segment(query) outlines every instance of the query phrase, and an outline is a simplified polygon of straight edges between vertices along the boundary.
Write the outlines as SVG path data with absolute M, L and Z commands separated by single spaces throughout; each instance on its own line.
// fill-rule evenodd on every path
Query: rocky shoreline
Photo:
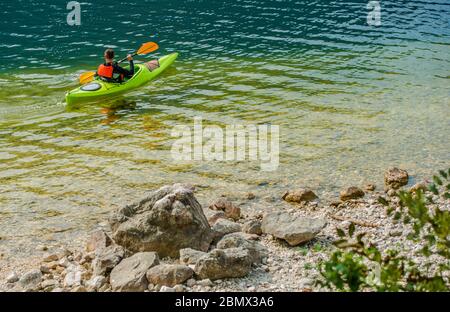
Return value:
M 411 229 L 388 218 L 384 206 L 377 202 L 380 195 L 387 198 L 393 206 L 399 203 L 395 192 L 400 189 L 426 189 L 424 182 L 408 186 L 409 176 L 405 170 L 390 168 L 384 174 L 385 189 L 377 191 L 374 185 L 352 186 L 341 191 L 339 200 L 322 204 L 314 192 L 306 188 L 296 188 L 283 193 L 278 200 L 284 203 L 282 209 L 262 209 L 258 211 L 242 211 L 240 205 L 223 196 L 210 203 L 209 207 L 202 207 L 195 197 L 195 190 L 193 186 L 177 184 L 162 187 L 136 202 L 116 210 L 105 224 L 87 235 L 84 247 L 55 250 L 42 246 L 46 256 L 39 259 L 24 259 L 25 265 L 16 263 L 14 267 L 3 268 L 0 273 L 0 291 L 86 292 L 135 291 L 183 292 L 191 291 L 327 291 L 314 284 L 320 275 L 316 266 L 334 250 L 332 243 L 337 239 L 336 228 L 346 229 L 352 223 L 382 250 L 399 245 L 411 258 L 421 259 L 416 252 L 420 247 L 405 239 Z M 435 201 L 441 209 L 450 209 L 450 201 L 436 196 Z M 252 201 L 261 194 L 245 194 L 245 201 Z

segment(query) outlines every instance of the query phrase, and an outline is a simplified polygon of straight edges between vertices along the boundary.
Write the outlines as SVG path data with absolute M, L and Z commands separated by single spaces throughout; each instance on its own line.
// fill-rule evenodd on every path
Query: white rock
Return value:
M 69 287 L 80 286 L 81 284 L 83 272 L 79 269 L 71 268 L 71 270 L 68 270 L 68 271 L 64 279 L 64 285 L 65 287 Z
M 205 287 L 206 285 L 206 287 L 210 287 L 214 286 L 214 283 L 209 279 L 204 279 L 196 282 L 197 285 Z
M 17 283 L 15 282 L 19 281 L 19 277 L 16 272 L 13 272 L 7 276 L 6 281 L 8 283 Z
M 174 292 L 176 291 L 175 288 L 170 287 L 166 286 L 162 286 L 160 290 L 158 291 L 161 292 Z
M 50 280 L 46 280 L 41 283 L 41 287 L 45 289 L 46 288 L 48 288 L 53 287 L 53 288 L 59 285 L 58 281 L 51 279 Z
M 102 286 L 106 284 L 106 277 L 102 276 L 95 276 L 86 282 L 87 289 L 90 290 L 99 290 Z

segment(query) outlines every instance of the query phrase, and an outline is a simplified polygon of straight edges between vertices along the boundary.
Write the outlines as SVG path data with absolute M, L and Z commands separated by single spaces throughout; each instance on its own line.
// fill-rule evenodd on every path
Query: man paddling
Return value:
M 131 78 L 134 74 L 134 64 L 132 55 L 127 55 L 127 59 L 130 65 L 130 70 L 120 67 L 117 62 L 114 62 L 114 56 L 115 54 L 113 49 L 107 49 L 104 54 L 105 63 L 100 65 L 95 75 L 98 76 L 102 79 L 108 82 L 122 82 L 126 78 Z

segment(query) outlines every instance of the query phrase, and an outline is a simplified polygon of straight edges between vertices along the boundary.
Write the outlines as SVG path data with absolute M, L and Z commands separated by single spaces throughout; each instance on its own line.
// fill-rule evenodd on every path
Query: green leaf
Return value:
M 384 197 L 380 196 L 378 198 L 378 202 L 383 205 L 386 206 L 390 205 L 389 204 L 388 202 Z
M 429 190 L 436 195 L 440 194 L 439 193 L 437 188 L 435 184 L 430 184 L 429 186 Z
M 436 184 L 441 185 L 443 185 L 443 183 L 441 179 L 437 176 L 433 176 L 433 180 Z
M 353 237 L 353 235 L 355 231 L 355 224 L 353 223 L 352 222 L 349 226 L 349 230 L 348 232 L 350 237 Z
M 361 233 L 357 235 L 357 241 L 360 243 L 362 243 L 362 238 L 367 234 L 365 233 Z
M 337 231 L 337 235 L 340 237 L 345 237 L 345 233 L 342 229 L 338 228 L 335 230 Z
M 448 175 L 444 170 L 439 170 L 440 175 L 444 178 L 447 179 Z

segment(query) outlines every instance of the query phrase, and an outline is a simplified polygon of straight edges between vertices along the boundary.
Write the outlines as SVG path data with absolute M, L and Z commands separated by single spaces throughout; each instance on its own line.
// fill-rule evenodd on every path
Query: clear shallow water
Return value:
M 372 27 L 366 24 L 366 1 L 146 1 L 108 5 L 109 1 L 82 3 L 82 27 L 66 26 L 66 1 L 39 2 L 7 1 L 1 4 L 7 16 L 0 21 L 0 148 L 0 245 L 9 254 L 27 250 L 32 243 L 57 239 L 69 240 L 103 220 L 113 207 L 138 197 L 146 190 L 174 182 L 188 182 L 200 185 L 200 199 L 205 202 L 221 193 L 236 194 L 251 190 L 261 197 L 268 195 L 279 196 L 284 189 L 302 185 L 310 186 L 325 196 L 333 196 L 343 185 L 360 185 L 366 182 L 382 184 L 382 172 L 388 166 L 397 165 L 408 169 L 418 180 L 449 164 L 450 60 L 450 5 L 445 1 L 382 1 L 382 26 Z M 268 123 L 280 125 L 280 168 L 274 172 L 261 172 L 259 162 L 181 164 L 173 162 L 170 155 L 172 127 L 177 124 L 192 125 L 194 116 L 201 116 L 206 124 L 255 124 Z M 81 72 L 95 67 L 105 47 L 112 44 L 122 56 L 145 41 L 157 41 L 162 49 L 141 61 L 178 50 L 180 56 L 175 65 L 156 81 L 118 101 L 71 108 L 64 107 L 64 93 L 76 86 L 76 77 Z

